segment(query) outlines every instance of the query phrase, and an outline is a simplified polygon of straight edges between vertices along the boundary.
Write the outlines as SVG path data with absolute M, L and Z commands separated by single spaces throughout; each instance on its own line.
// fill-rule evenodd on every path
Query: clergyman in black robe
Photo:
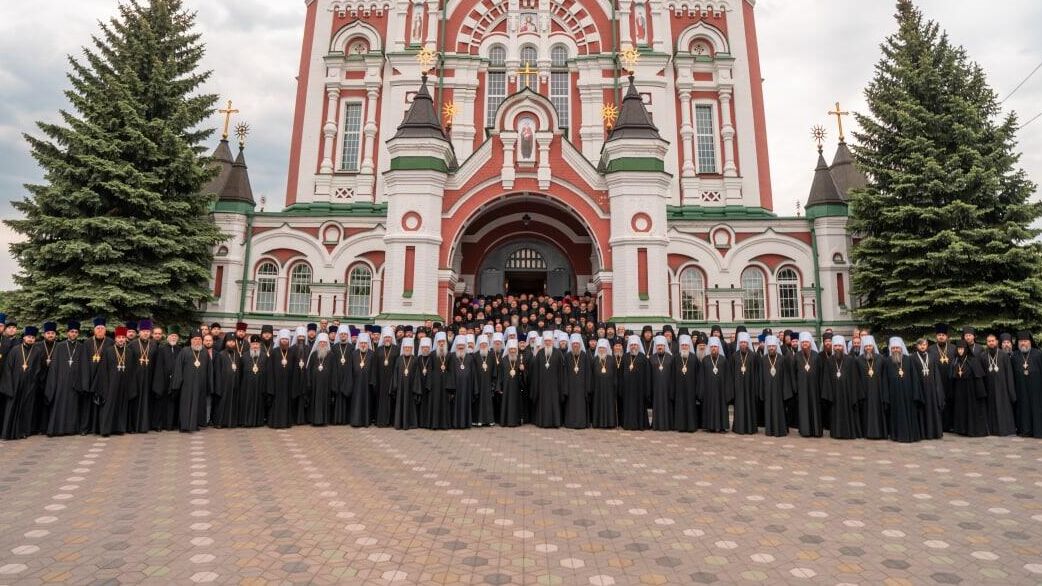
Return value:
M 482 334 L 477 341 L 478 351 L 473 354 L 474 360 L 474 367 L 473 371 L 475 400 L 472 406 L 472 423 L 476 426 L 489 426 L 495 424 L 494 396 L 499 375 L 498 368 L 499 362 L 490 346 L 488 337 Z
M 971 354 L 965 341 L 961 339 L 957 344 L 955 357 L 952 361 L 952 432 L 965 436 L 980 437 L 988 435 L 987 409 L 987 392 L 984 382 L 984 368 L 978 357 Z
M 671 346 L 665 336 L 657 336 L 653 339 L 652 352 L 648 357 L 650 403 L 652 414 L 651 429 L 661 431 L 670 431 L 674 430 L 673 419 L 674 376 L 673 359 Z
M 523 414 L 523 372 L 520 368 L 524 360 L 519 351 L 519 345 L 517 340 L 511 339 L 506 341 L 506 350 L 501 362 L 501 375 L 498 380 L 498 391 L 501 397 L 500 406 L 500 423 L 505 427 L 515 427 L 521 425 Z
M 700 374 L 700 364 L 689 334 L 681 333 L 678 340 L 678 350 L 673 360 L 673 391 L 672 396 L 674 412 L 673 425 L 675 430 L 682 432 L 694 432 L 700 427 L 701 421 L 698 403 L 698 386 Z
M 734 419 L 731 423 L 731 432 L 749 434 L 758 432 L 757 406 L 760 394 L 760 386 L 762 382 L 760 374 L 760 356 L 749 347 L 750 338 L 748 332 L 738 332 L 738 338 L 736 342 L 733 354 L 728 356 L 731 396 L 734 403 Z
M 414 353 L 415 340 L 410 337 L 402 340 L 400 353 L 396 360 L 395 372 L 391 392 L 395 400 L 394 428 L 400 430 L 417 428 L 419 416 L 418 411 L 423 394 L 421 385 L 422 377 L 419 367 L 419 359 Z
M 953 391 L 952 387 L 953 375 L 953 367 L 956 351 L 956 345 L 950 342 L 948 336 L 949 329 L 947 324 L 937 324 L 935 331 L 936 343 L 928 348 L 928 354 L 938 362 L 938 380 L 941 385 L 944 396 L 944 406 L 942 414 L 942 424 L 944 432 L 952 429 Z
M 863 387 L 859 384 L 857 360 L 846 353 L 844 337 L 837 335 L 831 341 L 832 348 L 831 355 L 821 360 L 820 365 L 822 369 L 822 398 L 829 403 L 829 425 L 830 437 L 834 439 L 855 439 L 862 436 L 861 420 L 859 409 L 863 394 Z
M 1008 353 L 998 347 L 998 340 L 994 334 L 989 334 L 986 340 L 986 348 L 979 354 L 978 358 L 985 372 L 984 381 L 987 394 L 987 414 L 989 435 L 1003 436 L 1014 435 L 1016 431 L 1016 424 L 1013 411 L 1013 403 L 1017 400 L 1012 369 L 1013 364 Z
M 564 383 L 561 388 L 563 404 L 562 415 L 563 426 L 572 429 L 586 429 L 589 425 L 589 396 L 592 374 L 590 357 L 583 347 L 582 337 L 578 334 L 572 334 L 569 344 L 569 351 L 566 355 Z
M 289 330 L 283 329 L 278 332 L 278 336 L 276 344 L 270 355 L 269 363 L 271 371 L 270 383 L 267 390 L 269 404 L 267 414 L 267 425 L 272 428 L 281 429 L 292 427 L 294 421 L 293 405 L 296 393 L 295 388 L 295 380 L 298 369 L 297 364 L 295 347 L 291 345 L 291 339 Z
M 592 361 L 592 370 L 590 396 L 590 422 L 593 428 L 602 429 L 615 429 L 618 425 L 618 407 L 617 362 L 610 347 L 610 342 L 606 339 L 602 338 L 597 341 L 596 353 Z
M 1042 438 L 1042 352 L 1033 347 L 1033 342 L 1030 332 L 1024 331 L 1018 333 L 1017 349 L 1012 355 L 1014 384 L 1017 398 L 1016 407 L 1016 422 L 1018 435 L 1029 437 Z
M 916 379 L 916 384 L 921 388 L 922 400 L 919 411 L 920 426 L 923 439 L 939 439 L 943 436 L 944 428 L 943 418 L 948 397 L 943 380 L 950 368 L 944 369 L 934 355 L 930 353 L 928 343 L 924 338 L 917 341 L 915 352 L 911 356 L 911 376 Z
M 796 394 L 798 427 L 801 437 L 823 437 L 823 417 L 821 401 L 821 383 L 822 371 L 819 364 L 821 358 L 815 347 L 813 336 L 808 332 L 802 332 L 799 337 L 799 348 L 792 356 L 790 372 L 793 392 Z
M 373 420 L 378 427 L 391 427 L 394 417 L 394 403 L 391 396 L 391 387 L 394 377 L 396 361 L 399 351 L 393 342 L 394 338 L 393 330 L 385 327 L 381 335 L 382 343 L 375 351 L 377 362 L 374 366 L 376 370 L 376 383 L 373 388 L 375 402 L 370 406 L 374 411 Z
M 98 418 L 98 433 L 104 437 L 114 434 L 120 435 L 126 432 L 128 407 L 130 399 L 138 391 L 135 387 L 137 364 L 131 361 L 125 326 L 116 327 L 114 344 L 105 348 L 98 370 L 93 382 L 92 393 L 99 403 Z
M 255 334 L 250 339 L 248 351 L 244 352 L 240 360 L 239 370 L 241 374 L 238 424 L 243 427 L 258 427 L 263 425 L 265 420 L 266 402 L 268 398 L 271 381 L 270 362 L 268 355 L 263 349 L 261 337 Z
M 350 326 L 343 325 L 338 328 L 336 342 L 332 346 L 332 352 L 334 356 L 333 365 L 338 382 L 339 391 L 333 402 L 333 410 L 331 423 L 337 425 L 347 425 L 350 420 L 351 404 L 349 398 L 351 389 L 353 385 L 353 368 L 352 356 L 354 347 L 350 339 Z
M 153 422 L 152 411 L 153 407 L 156 359 L 159 350 L 157 342 L 153 342 L 151 338 L 151 325 L 146 329 L 142 328 L 142 335 L 132 341 L 128 342 L 129 360 L 135 364 L 134 377 L 135 397 L 128 403 L 128 414 L 129 418 L 127 430 L 132 433 L 145 433 L 152 429 Z
M 887 391 L 886 386 L 889 381 L 889 361 L 879 353 L 873 335 L 862 336 L 862 353 L 857 357 L 858 371 L 858 381 L 861 387 L 860 395 L 862 399 L 860 407 L 862 437 L 870 439 L 887 439 L 889 432 L 889 425 L 885 411 L 885 407 L 883 398 Z
M 94 433 L 97 429 L 98 403 L 92 393 L 94 386 L 94 379 L 101 362 L 102 355 L 105 348 L 112 345 L 113 341 L 106 336 L 106 329 L 105 320 L 101 318 L 95 318 L 94 323 L 93 336 L 84 342 L 85 362 L 81 370 L 82 377 L 80 387 L 84 391 L 79 404 L 80 434 Z
M 328 335 L 325 331 L 317 335 L 316 342 L 306 362 L 306 390 L 308 417 L 310 424 L 314 426 L 325 426 L 331 422 L 332 404 L 338 392 L 338 373 L 334 366 L 335 356 L 330 345 Z
M 761 360 L 761 378 L 760 397 L 764 406 L 764 420 L 765 434 L 769 436 L 780 437 L 788 435 L 788 423 L 786 417 L 786 403 L 793 395 L 792 389 L 793 379 L 790 373 L 795 363 L 793 355 L 783 355 L 780 351 L 780 343 L 777 337 L 770 335 L 765 340 L 766 351 Z
M 452 429 L 463 429 L 470 428 L 472 424 L 472 407 L 475 396 L 475 383 L 476 379 L 473 372 L 475 362 L 472 354 L 467 353 L 466 342 L 464 336 L 457 336 L 453 341 L 453 351 L 449 354 L 447 362 L 447 382 L 446 387 L 450 393 L 452 408 Z
M 198 431 L 203 423 L 201 419 L 206 409 L 201 409 L 212 390 L 213 379 L 211 361 L 210 357 L 203 345 L 203 338 L 200 331 L 194 331 L 190 336 L 190 345 L 182 349 L 175 363 L 171 380 L 171 387 L 179 398 L 179 429 L 184 432 Z
M 213 366 L 215 378 L 213 392 L 214 398 L 214 408 L 211 414 L 211 419 L 214 426 L 220 428 L 238 427 L 240 374 L 239 370 L 241 355 L 236 337 L 230 334 L 224 341 L 225 348 L 214 355 Z
M 69 322 L 65 341 L 58 342 L 52 356 L 52 363 L 48 371 L 45 387 L 45 398 L 51 408 L 46 433 L 51 437 L 77 434 L 79 425 L 78 414 L 81 377 L 80 371 L 83 360 L 82 343 L 78 340 L 79 322 Z
M 627 351 L 622 360 L 622 372 L 620 378 L 620 394 L 622 409 L 620 424 L 623 429 L 630 430 L 647 430 L 650 426 L 647 409 L 651 399 L 651 375 L 649 371 L 650 367 L 641 339 L 637 336 L 631 335 L 627 340 Z
M 708 339 L 708 353 L 702 360 L 700 382 L 698 389 L 700 402 L 702 406 L 702 428 L 707 431 L 716 432 L 726 432 L 729 427 L 729 418 L 728 405 L 731 400 L 730 381 L 728 360 L 724 355 L 722 343 L 718 337 L 714 336 Z
M 349 424 L 354 427 L 366 427 L 370 425 L 372 412 L 370 408 L 371 393 L 376 381 L 375 366 L 376 354 L 370 347 L 370 339 L 367 333 L 363 332 L 358 334 L 355 344 L 355 349 L 351 359 L 352 369 L 351 379 L 352 383 L 348 396 L 351 403 L 350 419 Z
M 167 334 L 166 339 L 157 349 L 153 377 L 154 400 L 152 406 L 152 430 L 173 430 L 178 428 L 179 397 L 171 386 L 174 369 L 178 361 L 182 349 L 179 343 L 180 337 L 177 332 L 172 331 Z
M 565 355 L 558 349 L 554 347 L 552 332 L 546 331 L 543 335 L 543 346 L 532 359 L 529 375 L 532 404 L 531 420 L 537 427 L 552 428 L 560 427 L 562 422 L 561 405 L 561 395 L 564 382 L 566 364 Z
M 426 397 L 427 428 L 437 430 L 452 429 L 452 418 L 451 385 L 455 375 L 448 370 L 450 353 L 447 344 L 447 339 L 444 332 L 439 332 L 435 337 L 435 348 L 425 363 L 427 371 L 424 375 L 421 365 L 421 376 L 426 377 L 424 386 Z
M 2 425 L 0 425 L 0 438 L 5 440 L 22 439 L 30 435 L 34 425 L 35 403 L 43 382 L 44 354 L 38 351 L 34 352 L 38 330 L 35 326 L 25 326 L 21 342 L 8 347 L 0 376 L 0 395 L 5 397 Z
M 889 343 L 889 362 L 887 370 L 887 383 L 884 389 L 883 399 L 889 416 L 889 437 L 894 441 L 907 443 L 920 441 L 922 437 L 919 412 L 923 401 L 923 390 L 921 384 L 921 377 L 917 376 L 913 359 L 908 354 L 903 340 L 898 337 L 891 337 Z

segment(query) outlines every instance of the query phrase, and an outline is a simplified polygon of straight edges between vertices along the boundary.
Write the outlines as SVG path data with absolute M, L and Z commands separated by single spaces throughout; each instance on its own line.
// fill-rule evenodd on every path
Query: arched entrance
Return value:
M 485 256 L 476 275 L 476 292 L 481 295 L 516 294 L 547 294 L 553 296 L 563 296 L 566 292 L 575 291 L 575 276 L 574 271 L 567 257 L 557 248 L 539 240 L 525 238 L 502 244 Z

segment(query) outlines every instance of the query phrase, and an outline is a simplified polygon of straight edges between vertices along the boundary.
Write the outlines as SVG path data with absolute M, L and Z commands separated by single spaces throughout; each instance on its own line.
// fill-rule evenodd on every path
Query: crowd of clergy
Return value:
M 666 326 L 631 332 L 614 324 L 572 320 L 544 330 L 508 320 L 429 322 L 419 327 L 355 327 L 325 320 L 289 330 L 264 326 L 254 335 L 243 322 L 226 334 L 216 322 L 181 335 L 145 320 L 110 327 L 99 317 L 82 337 L 78 322 L 68 322 L 61 335 L 55 322 L 23 328 L 0 315 L 0 408 L 3 440 L 35 435 L 116 434 L 169 430 L 190 432 L 205 428 L 318 426 L 337 425 L 440 429 L 523 425 L 554 427 L 786 435 L 792 430 L 806 437 L 889 439 L 903 443 L 940 438 L 945 431 L 967 436 L 1014 435 L 1042 437 L 1042 353 L 1033 347 L 1031 333 L 987 334 L 982 346 L 973 328 L 964 328 L 958 341 L 949 339 L 947 326 L 939 325 L 932 340 L 917 339 L 909 349 L 900 337 L 879 338 L 860 330 L 848 339 L 827 330 L 818 339 L 809 332 L 762 332 L 754 337 L 741 326 L 727 339 L 716 325 L 706 334 Z

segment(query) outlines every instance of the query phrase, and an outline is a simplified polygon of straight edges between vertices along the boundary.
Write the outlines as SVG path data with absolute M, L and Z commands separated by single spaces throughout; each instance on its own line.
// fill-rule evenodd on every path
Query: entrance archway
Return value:
M 557 297 L 575 289 L 575 273 L 567 257 L 559 249 L 545 242 L 529 238 L 522 238 L 500 245 L 485 256 L 476 275 L 475 289 L 479 295 L 518 294 L 546 294 Z

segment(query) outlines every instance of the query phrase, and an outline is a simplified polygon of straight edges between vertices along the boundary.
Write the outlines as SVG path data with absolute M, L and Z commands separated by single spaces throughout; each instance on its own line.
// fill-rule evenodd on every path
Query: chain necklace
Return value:
M 29 355 L 26 354 L 24 342 L 20 347 L 21 354 L 22 358 L 22 368 L 23 372 L 27 371 L 29 367 L 29 357 L 31 354 L 31 348 Z
M 45 340 L 44 344 L 46 359 L 46 364 L 49 366 L 51 363 L 51 356 L 53 351 L 54 345 L 48 346 Z M 1026 362 L 1025 364 L 1025 370 L 1026 368 Z
M 148 357 L 150 346 L 150 339 L 142 346 L 141 338 L 138 338 L 137 343 L 138 341 L 139 350 L 141 353 L 141 357 L 139 360 L 140 364 L 147 367 L 149 363 L 149 359 Z
M 413 357 L 410 355 L 408 356 L 404 356 L 404 373 L 403 371 L 404 376 L 409 376 L 409 370 L 411 361 Z
M 122 372 L 126 370 L 125 362 L 127 346 L 119 347 L 118 345 L 114 347 L 114 352 L 116 356 L 117 360 L 117 371 Z
M 714 356 L 710 356 L 710 360 L 713 366 L 712 370 L 714 375 L 718 374 L 719 370 L 718 365 L 718 357 Z
M 573 356 L 573 365 L 574 363 L 573 369 L 574 373 L 578 374 L 580 370 L 579 361 L 582 353 L 578 353 Z
M 770 354 L 767 355 L 768 362 L 770 365 L 770 369 L 769 371 L 771 376 L 774 377 L 777 372 L 776 366 L 777 362 L 777 354 L 774 355 L 773 360 Z

